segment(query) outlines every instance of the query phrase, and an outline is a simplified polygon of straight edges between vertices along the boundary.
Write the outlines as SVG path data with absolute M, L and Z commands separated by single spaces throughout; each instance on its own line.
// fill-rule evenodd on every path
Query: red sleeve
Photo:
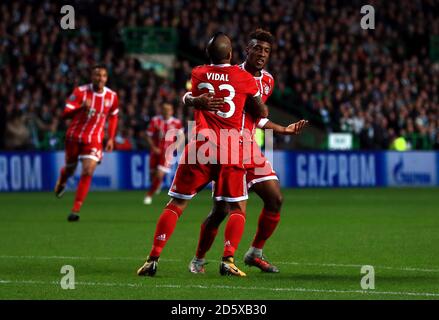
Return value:
M 149 124 L 148 128 L 147 129 L 147 135 L 151 137 L 155 134 L 157 130 L 157 126 L 155 125 L 155 121 L 156 120 L 152 119 Z
M 247 75 L 246 79 L 244 83 L 244 84 L 246 91 L 247 94 L 252 96 L 256 96 L 260 95 L 259 89 L 253 76 L 252 77 L 249 73 L 245 72 Z
M 197 70 L 193 69 L 191 75 L 191 88 L 193 96 L 198 96 L 199 89 L 198 88 L 198 81 L 196 75 L 196 71 Z
M 275 84 L 275 83 L 274 79 L 272 79 L 269 93 L 267 96 L 268 96 L 267 98 L 271 96 L 274 90 Z
M 114 95 L 112 106 L 109 112 L 109 115 L 112 116 L 116 116 L 119 112 L 119 105 L 118 96 L 119 95 L 115 94 Z
M 182 121 L 181 120 L 177 121 L 177 123 L 176 128 L 179 132 L 184 133 Z
M 83 98 L 85 93 L 84 91 L 79 90 L 79 88 L 75 88 L 71 95 L 68 98 L 65 103 L 65 109 L 64 107 L 63 117 L 69 117 L 73 115 L 76 111 L 82 107 Z
M 113 99 L 112 105 L 109 111 L 109 115 L 108 122 L 109 120 L 108 127 L 108 135 L 110 139 L 114 139 L 116 135 L 118 123 L 118 117 L 119 109 L 118 107 L 119 103 L 117 94 L 114 94 Z
M 203 80 L 202 74 L 205 73 L 206 69 L 202 66 L 198 66 L 193 69 L 191 75 L 191 85 L 192 95 L 195 97 L 201 95 L 202 93 L 206 93 L 215 89 L 211 88 L 210 88 L 206 86 L 199 88 L 200 83 L 205 82 L 207 82 Z
M 116 114 L 117 115 L 110 116 L 108 120 L 109 120 L 108 127 L 108 135 L 110 139 L 114 139 L 116 135 L 118 122 L 118 115 Z

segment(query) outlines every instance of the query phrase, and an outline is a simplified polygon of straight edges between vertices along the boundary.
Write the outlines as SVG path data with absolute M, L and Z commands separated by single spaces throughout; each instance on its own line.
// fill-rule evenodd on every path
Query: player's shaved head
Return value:
M 206 49 L 208 57 L 211 61 L 211 63 L 215 64 L 230 63 L 232 56 L 232 46 L 231 41 L 227 35 L 221 32 L 217 32 L 209 41 Z

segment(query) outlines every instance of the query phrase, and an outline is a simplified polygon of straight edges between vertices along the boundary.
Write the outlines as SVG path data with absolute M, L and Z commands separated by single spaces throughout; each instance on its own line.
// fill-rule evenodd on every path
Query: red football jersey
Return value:
M 160 148 L 165 153 L 166 148 L 173 143 L 175 139 L 169 141 L 165 140 L 166 134 L 169 130 L 175 130 L 172 137 L 175 137 L 178 132 L 182 132 L 183 128 L 181 120 L 174 117 L 170 117 L 167 121 L 160 115 L 158 116 L 154 116 L 151 120 L 148 127 L 147 132 L 148 136 L 152 138 L 155 145 Z
M 242 158 L 239 154 L 241 149 L 243 119 L 245 102 L 248 96 L 256 96 L 260 95 L 259 90 L 253 77 L 247 72 L 236 66 L 232 66 L 228 64 L 222 65 L 205 65 L 194 68 L 192 72 L 192 94 L 196 97 L 203 93 L 210 92 L 216 97 L 224 98 L 225 103 L 221 110 L 215 111 L 195 110 L 194 114 L 196 123 L 196 132 L 205 136 L 210 142 L 215 144 L 220 152 L 216 157 L 220 157 L 220 163 L 225 164 L 227 158 L 227 164 L 235 164 L 242 162 Z M 214 137 L 210 136 L 212 133 Z
M 194 68 L 192 72 L 192 94 L 196 97 L 203 93 L 209 92 L 213 93 L 215 97 L 220 97 L 224 98 L 225 103 L 222 110 L 215 112 L 200 110 L 195 110 L 195 116 L 197 132 L 201 129 L 208 128 L 213 129 L 219 138 L 221 129 L 235 129 L 239 132 L 242 128 L 243 114 L 245 102 L 248 96 L 256 96 L 260 94 L 254 78 L 247 72 L 241 69 L 237 66 L 232 66 L 228 64 L 223 65 L 205 65 Z
M 261 76 L 254 78 L 261 94 L 261 100 L 265 103 L 272 93 L 274 88 L 274 78 L 270 73 L 265 70 L 261 70 Z M 254 132 L 257 126 L 263 126 L 269 119 L 262 118 L 256 119 L 248 113 L 244 113 L 244 128 L 248 130 L 254 135 Z M 245 71 L 245 62 L 238 66 Z
M 67 131 L 66 138 L 72 140 L 83 143 L 90 143 L 94 142 L 101 143 L 103 139 L 105 122 L 108 116 L 115 116 L 119 113 L 118 104 L 118 97 L 116 93 L 105 86 L 102 93 L 97 93 L 93 91 L 92 84 L 76 87 L 66 102 L 65 108 L 71 111 L 78 110 L 74 112 L 72 121 Z

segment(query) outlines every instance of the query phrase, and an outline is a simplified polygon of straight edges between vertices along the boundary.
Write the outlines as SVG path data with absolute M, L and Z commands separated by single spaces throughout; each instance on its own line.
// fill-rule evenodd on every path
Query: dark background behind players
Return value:
M 361 1 L 182 1 L 131 1 L 125 0 L 88 2 L 72 1 L 68 3 L 76 7 L 76 31 L 62 31 L 59 26 L 59 6 L 52 1 L 20 1 L 3 2 L 0 6 L 1 19 L 0 24 L 0 112 L 4 112 L 0 122 L 0 149 L 59 149 L 65 126 L 64 122 L 54 123 L 61 115 L 64 100 L 72 88 L 87 79 L 89 67 L 100 60 L 109 67 L 111 86 L 117 89 L 121 102 L 120 132 L 133 149 L 147 149 L 144 134 L 149 121 L 164 101 L 173 103 L 179 118 L 190 116 L 184 114 L 179 98 L 185 90 L 191 66 L 204 60 L 203 46 L 211 33 L 219 27 L 220 16 L 224 31 L 234 38 L 234 62 L 242 61 L 244 36 L 259 26 L 269 29 L 276 37 L 274 52 L 268 69 L 277 75 L 277 85 L 271 103 L 295 116 L 310 119 L 312 126 L 322 132 L 342 131 L 353 132 L 361 149 L 388 149 L 396 136 L 405 136 L 413 149 L 426 149 L 439 148 L 439 65 L 433 61 L 435 48 L 434 41 L 439 35 L 439 0 L 412 1 L 372 1 L 376 11 L 376 30 L 362 31 L 359 24 Z M 138 61 L 126 55 L 120 32 L 126 26 L 173 27 L 181 40 L 178 45 L 173 82 L 160 78 L 150 70 L 142 70 Z M 43 143 L 49 132 L 56 133 L 52 143 Z M 275 146 L 286 147 L 282 137 L 278 137 Z M 18 122 L 19 133 L 13 130 Z

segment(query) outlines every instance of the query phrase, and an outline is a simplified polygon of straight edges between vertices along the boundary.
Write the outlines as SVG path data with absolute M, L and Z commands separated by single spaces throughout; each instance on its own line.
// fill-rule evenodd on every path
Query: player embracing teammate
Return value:
M 280 221 L 280 214 L 282 202 L 282 195 L 278 178 L 270 163 L 265 157 L 256 143 L 254 137 L 255 128 L 272 129 L 276 134 L 299 134 L 308 121 L 303 120 L 285 127 L 279 125 L 265 118 L 258 118 L 249 113 L 244 113 L 243 125 L 244 141 L 247 156 L 243 159 L 246 171 L 247 185 L 248 189 L 252 189 L 264 202 L 264 206 L 259 216 L 257 230 L 252 243 L 244 258 L 245 264 L 257 267 L 265 272 L 274 273 L 279 272 L 278 268 L 267 260 L 262 253 L 263 248 L 268 238 L 272 235 Z M 274 77 L 264 69 L 268 62 L 274 40 L 273 36 L 267 31 L 259 29 L 250 34 L 246 50 L 247 56 L 245 62 L 238 66 L 252 75 L 261 93 L 261 97 L 264 103 L 272 94 L 274 86 Z M 212 210 L 201 226 L 199 241 L 195 256 L 189 264 L 189 270 L 193 273 L 205 273 L 205 255 L 210 248 L 217 234 L 220 223 L 228 216 L 229 210 L 227 203 L 215 202 Z M 183 99 L 186 105 L 192 105 L 209 110 L 216 110 L 220 104 L 217 100 L 211 101 L 202 96 L 194 97 L 188 92 Z M 229 228 L 234 227 L 229 225 L 232 216 L 230 214 L 226 229 L 224 243 L 226 248 L 229 244 Z
M 248 197 L 245 176 L 246 172 L 243 163 L 243 145 L 241 139 L 242 122 L 245 104 L 249 100 L 248 112 L 256 118 L 267 117 L 267 108 L 262 102 L 259 90 L 253 77 L 247 72 L 236 66 L 231 66 L 232 48 L 230 39 L 224 33 L 218 33 L 211 38 L 207 47 L 207 53 L 212 64 L 193 68 L 191 81 L 194 96 L 210 93 L 215 97 L 224 99 L 224 104 L 218 111 L 195 110 L 194 115 L 196 124 L 195 137 L 186 146 L 177 169 L 175 177 L 169 192 L 171 199 L 164 209 L 156 226 L 152 248 L 144 265 L 138 269 L 137 274 L 153 276 L 156 272 L 160 255 L 176 226 L 178 220 L 191 199 L 210 182 L 214 180 L 215 188 L 213 196 L 216 202 L 227 203 L 230 210 L 230 218 L 228 224 L 233 225 L 233 234 L 229 235 L 230 245 L 224 255 L 220 266 L 221 274 L 243 274 L 234 263 L 233 254 L 241 239 L 245 222 L 245 204 Z

